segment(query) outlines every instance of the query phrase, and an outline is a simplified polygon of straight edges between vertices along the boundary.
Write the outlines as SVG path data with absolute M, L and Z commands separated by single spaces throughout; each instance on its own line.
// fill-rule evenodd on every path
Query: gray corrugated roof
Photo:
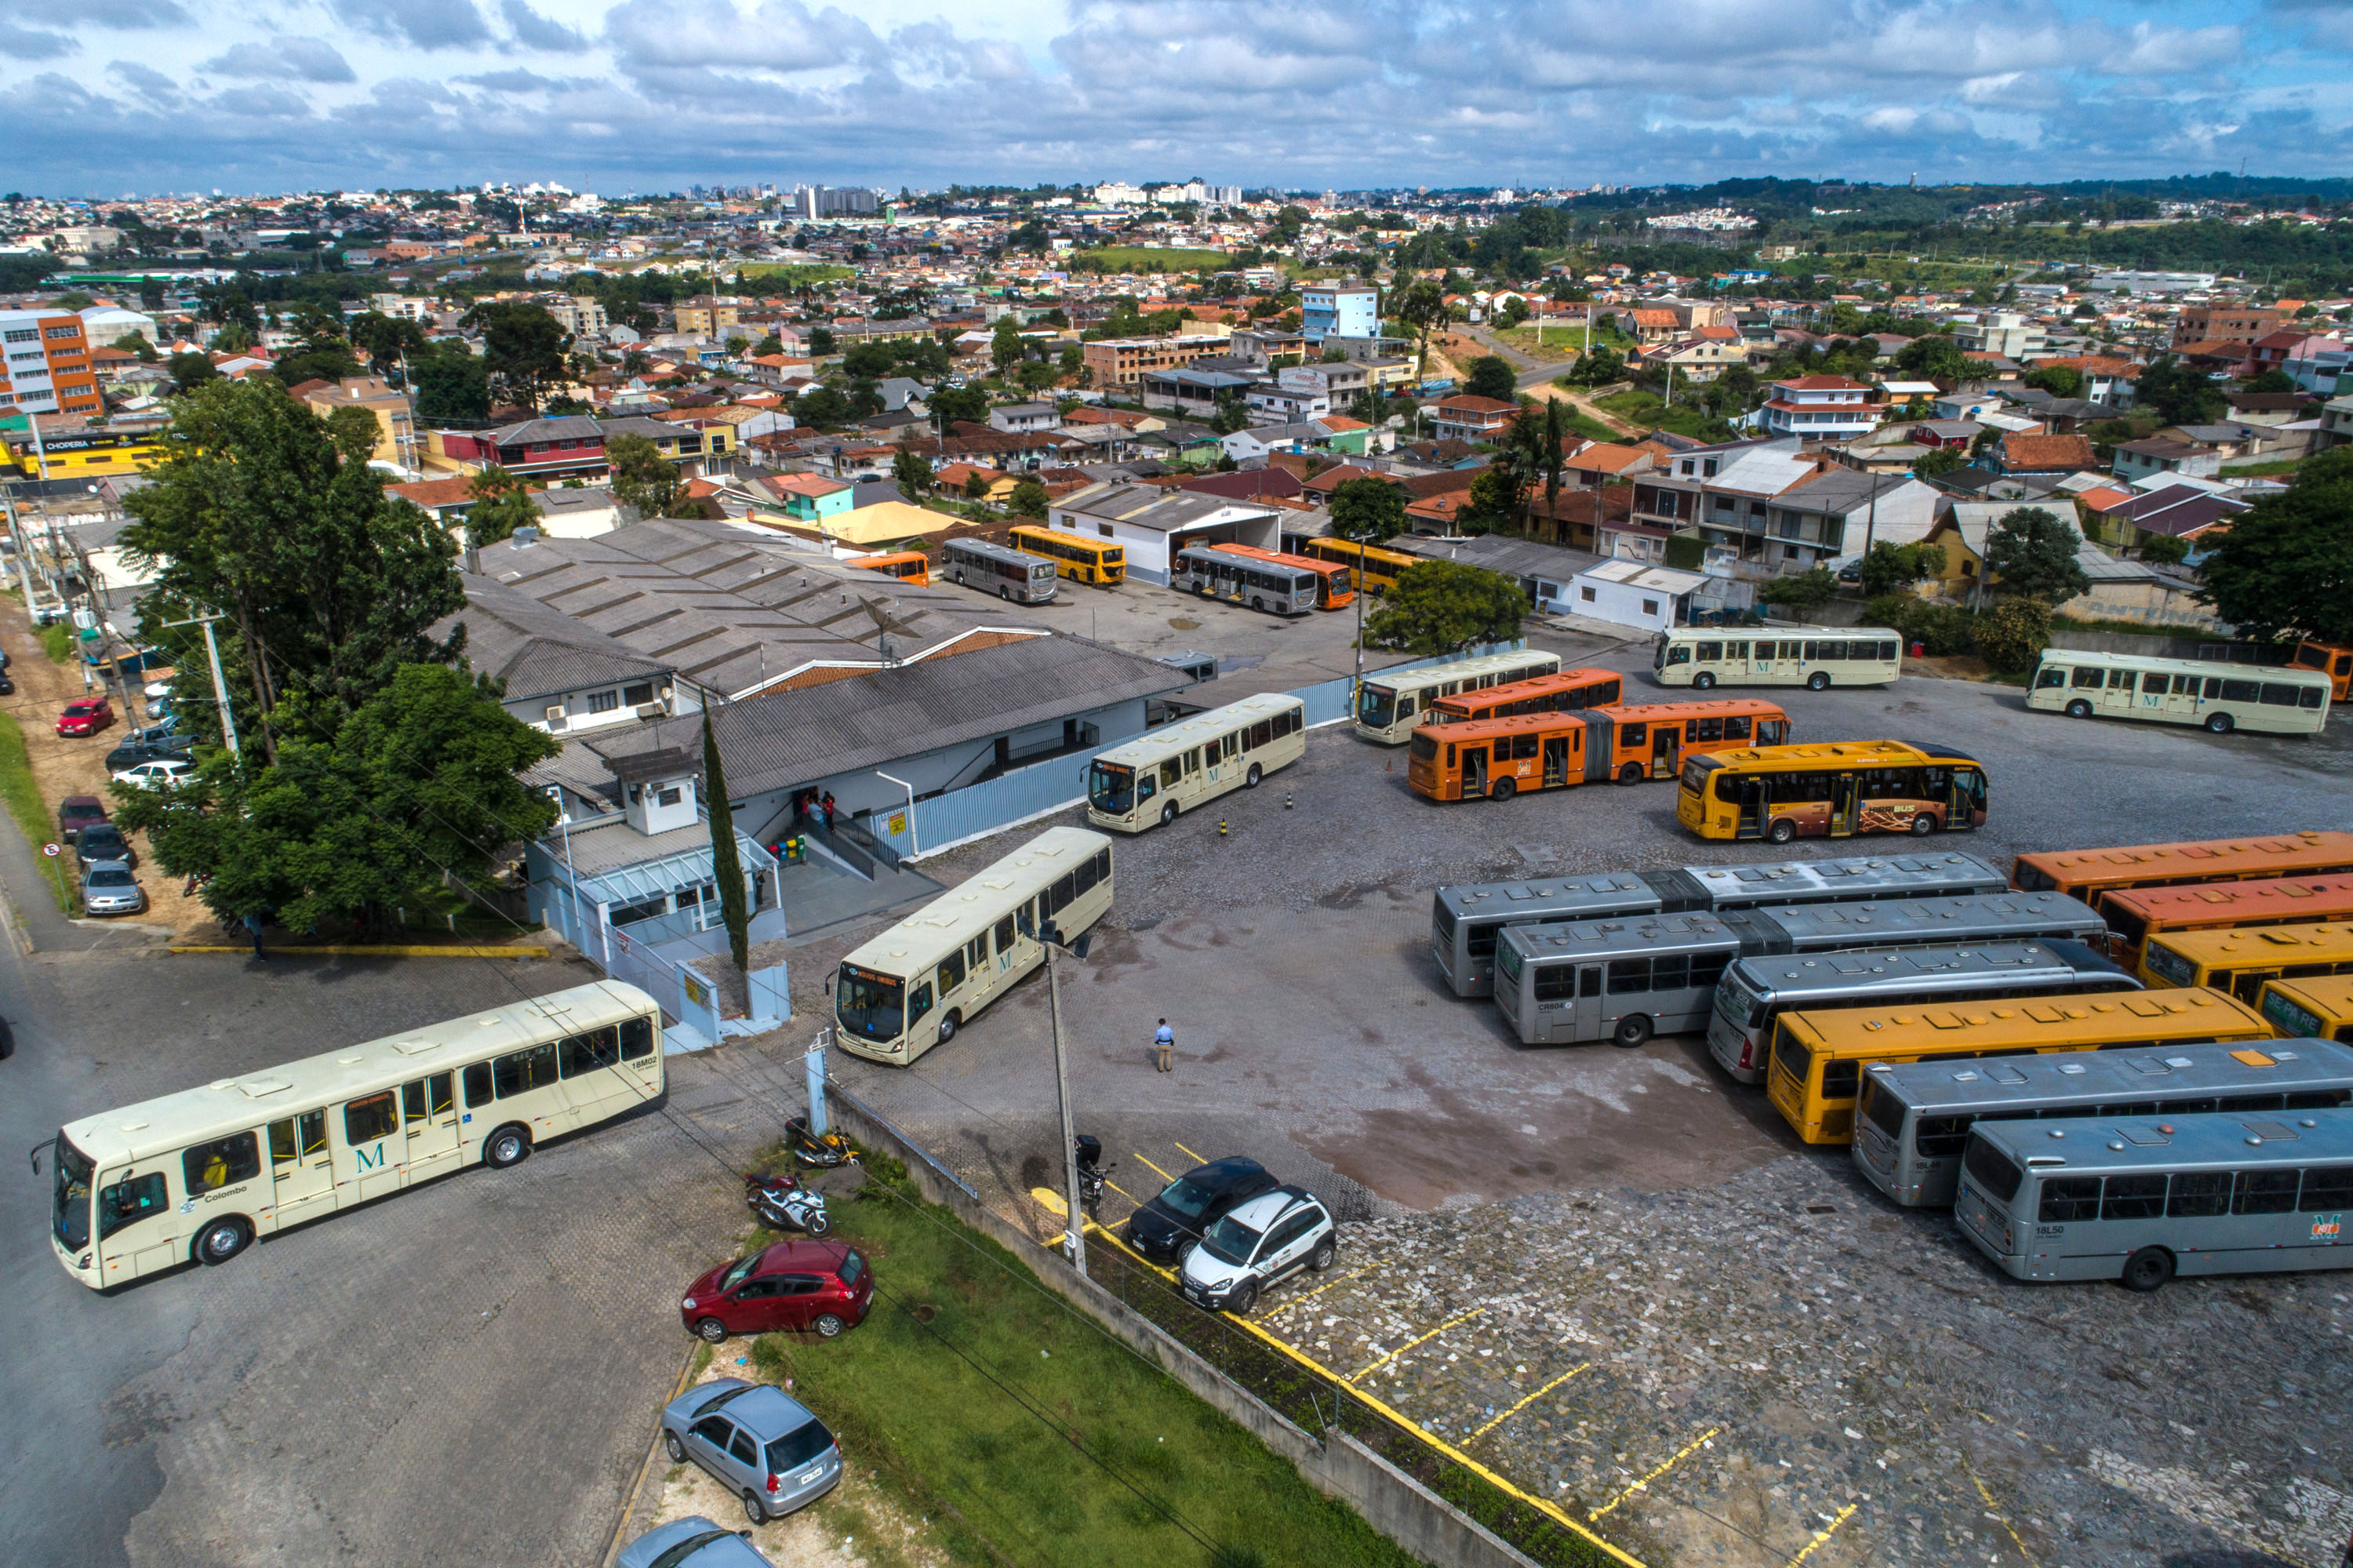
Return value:
M 550 609 L 529 595 L 477 575 L 462 574 L 468 598 L 467 608 L 436 628 L 436 636 L 445 636 L 448 626 L 461 620 L 467 627 L 467 657 L 473 669 L 504 681 L 507 700 L 523 700 L 669 673 L 669 665 L 643 656 L 613 638 Z
M 1056 635 L 943 655 L 872 673 L 722 705 L 710 713 L 731 789 L 738 797 L 776 789 L 1060 719 L 1114 703 L 1170 693 L 1189 684 L 1187 677 L 1159 662 L 1082 639 Z M 700 746 L 702 716 L 696 715 L 639 726 L 590 747 L 608 758 L 665 746 Z

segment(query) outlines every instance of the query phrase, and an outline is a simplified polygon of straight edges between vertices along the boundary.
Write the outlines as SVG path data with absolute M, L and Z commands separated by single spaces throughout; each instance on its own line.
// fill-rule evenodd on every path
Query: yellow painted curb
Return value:
M 418 946 L 324 946 L 267 947 L 268 957 L 333 956 L 427 958 L 547 958 L 551 949 L 544 947 Z M 167 948 L 174 955 L 213 954 L 252 954 L 250 945 L 177 945 Z

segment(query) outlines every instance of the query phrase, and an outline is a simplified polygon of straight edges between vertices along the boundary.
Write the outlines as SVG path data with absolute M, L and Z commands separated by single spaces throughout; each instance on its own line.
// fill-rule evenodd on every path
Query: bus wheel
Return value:
M 1000 599 L 1009 601 L 1009 588 L 1000 585 L 999 591 Z
M 1633 1048 L 1641 1046 L 1651 1037 L 1653 1030 L 1652 1021 L 1646 1015 L 1633 1014 L 1621 1020 L 1612 1036 L 1612 1044 L 1621 1048 Z
M 1765 835 L 1768 842 L 1777 844 L 1788 844 L 1797 836 L 1797 825 L 1794 820 L 1787 817 L 1774 820 L 1767 828 Z
M 1694 674 L 1692 683 L 1694 688 L 1704 690 L 1712 688 L 1717 683 L 1715 676 L 1710 673 L 1703 671 Z
M 2067 704 L 2065 710 L 2067 716 L 2079 719 L 2087 719 L 2093 716 L 2094 709 L 2091 704 L 2083 699 L 2074 699 Z
M 1937 819 L 1925 810 L 1915 814 L 1910 822 L 1909 832 L 1915 836 L 1926 836 L 1935 832 L 1938 826 Z
M 2233 720 L 2228 713 L 2218 712 L 2211 715 L 2206 719 L 2204 727 L 2211 733 L 2220 734 L 2229 733 L 2233 727 Z
M 482 1159 L 484 1163 L 495 1169 L 508 1169 L 519 1163 L 527 1157 L 531 1150 L 530 1139 L 526 1131 L 519 1126 L 510 1125 L 495 1130 L 485 1142 Z
M 198 1235 L 193 1248 L 195 1259 L 206 1266 L 216 1266 L 227 1263 L 244 1250 L 253 1239 L 253 1231 L 241 1217 L 228 1216 L 210 1223 Z
M 941 1021 L 938 1030 L 937 1044 L 944 1044 L 954 1038 L 960 1022 L 958 1012 L 951 1010 Z
M 1641 764 L 1630 762 L 1620 768 L 1616 781 L 1621 785 L 1635 785 L 1644 779 L 1644 768 Z
M 1262 779 L 1262 770 L 1260 764 L 1252 763 L 1246 773 L 1245 784 L 1246 788 L 1256 789 Z
M 2120 1280 L 2126 1288 L 2138 1292 L 2152 1292 L 2163 1287 L 2175 1274 L 2175 1263 L 2171 1255 L 2162 1247 L 2151 1246 L 2139 1249 L 2126 1259 Z
M 1162 826 L 1174 822 L 1178 814 L 1178 809 L 1175 801 L 1165 802 L 1160 816 Z
M 1514 780 L 1508 779 L 1495 780 L 1491 789 L 1491 798 L 1497 802 L 1509 801 L 1517 791 Z
M 1829 689 L 1831 684 L 1831 678 L 1827 672 L 1816 671 L 1809 676 L 1806 683 L 1808 689 L 1816 692 L 1820 692 Z
M 1250 601 L 1250 606 L 1254 611 L 1263 611 L 1264 606 L 1262 599 L 1254 596 Z

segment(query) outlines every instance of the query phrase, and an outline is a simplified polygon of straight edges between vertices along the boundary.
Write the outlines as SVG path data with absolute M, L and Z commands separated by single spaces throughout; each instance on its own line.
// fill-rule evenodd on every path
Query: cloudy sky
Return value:
M 0 8 L 0 186 L 57 196 L 551 180 L 607 194 L 754 182 L 941 185 L 952 181 L 1200 177 L 1250 185 L 1657 183 L 1764 174 L 1923 181 L 2158 175 L 2246 165 L 2251 173 L 2342 174 L 2353 166 L 2353 0 L 871 0 L 853 10 L 786 0 L 8 0 Z

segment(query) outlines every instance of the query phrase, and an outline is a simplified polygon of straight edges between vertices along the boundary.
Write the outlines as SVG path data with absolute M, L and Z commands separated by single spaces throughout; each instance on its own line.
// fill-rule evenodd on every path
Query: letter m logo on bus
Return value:
M 2316 1242 L 2336 1242 L 2341 1238 L 2341 1213 L 2324 1213 L 2314 1216 L 2310 1238 Z
M 373 1152 L 364 1147 L 353 1150 L 357 1159 L 357 1168 L 362 1171 L 383 1168 L 387 1162 L 383 1142 L 379 1141 L 375 1147 Z

